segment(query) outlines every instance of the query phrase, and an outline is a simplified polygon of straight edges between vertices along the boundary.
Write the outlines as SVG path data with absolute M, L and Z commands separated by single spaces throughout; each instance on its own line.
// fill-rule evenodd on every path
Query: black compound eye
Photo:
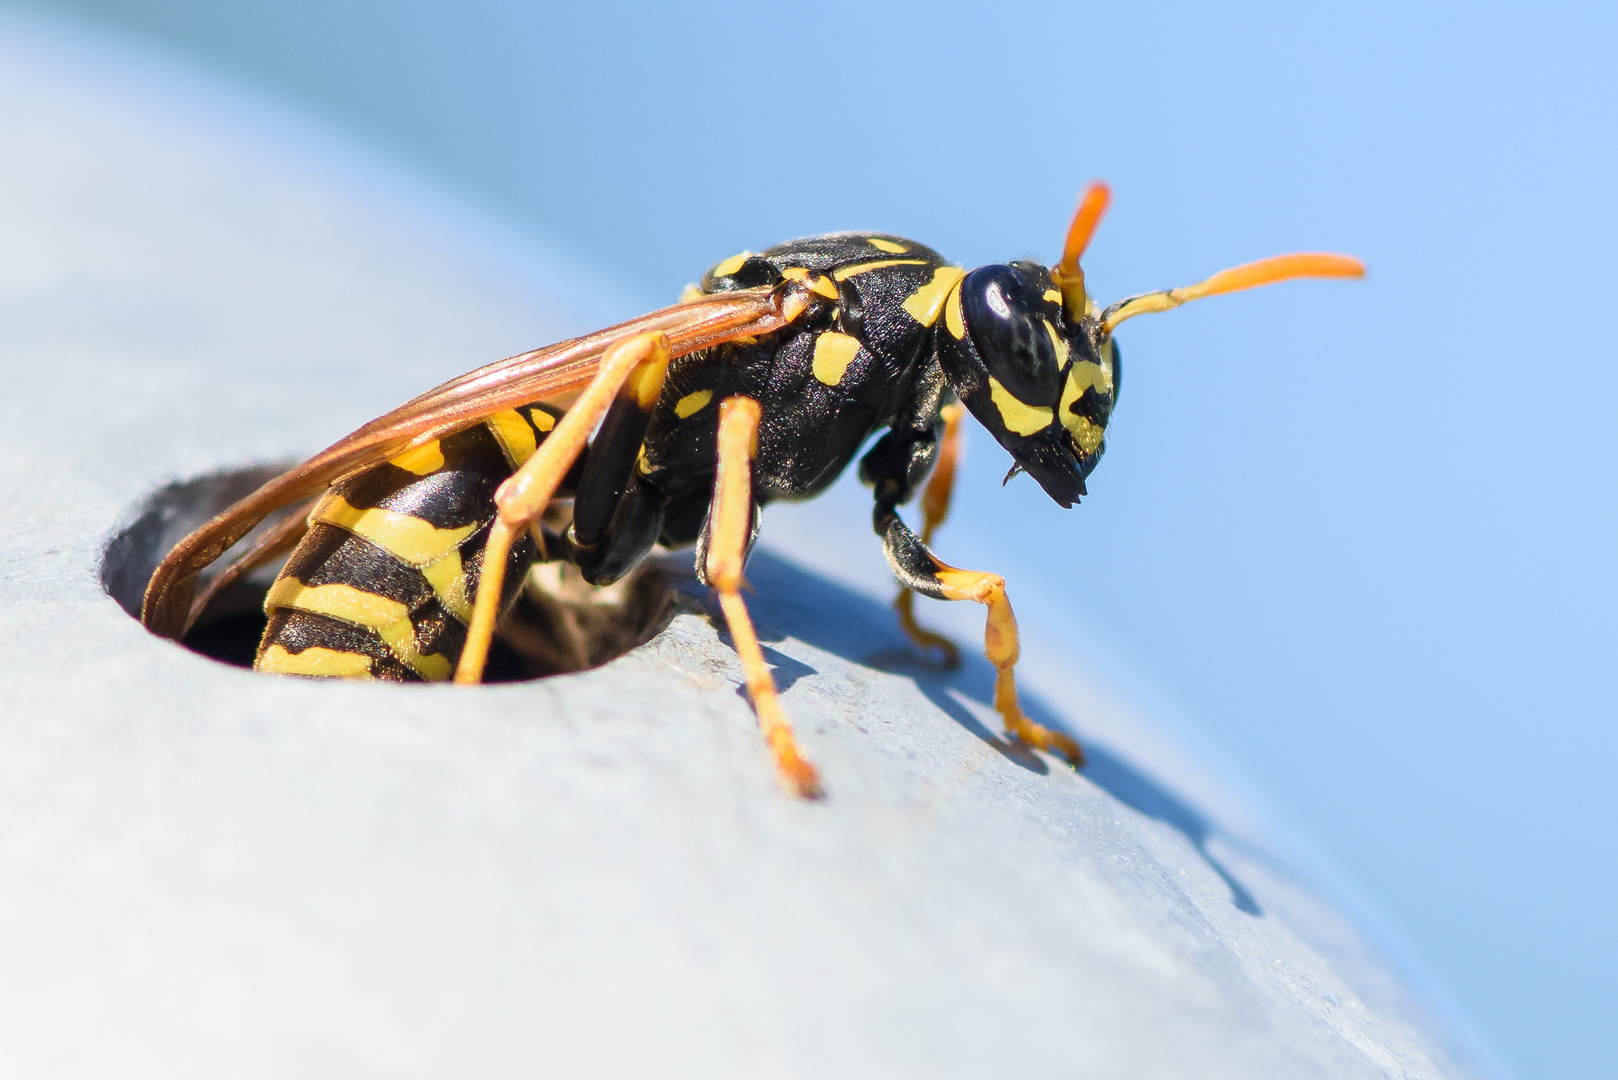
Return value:
M 997 265 L 976 269 L 963 280 L 961 296 L 965 321 L 987 371 L 1020 401 L 1033 405 L 1053 404 L 1060 395 L 1060 364 L 1050 326 L 1042 313 L 1047 304 L 1044 293 L 1048 285 L 1031 279 L 1013 266 Z
M 701 284 L 702 291 L 709 293 L 731 291 L 766 286 L 773 286 L 781 280 L 781 273 L 764 257 L 747 252 L 742 252 L 718 263 L 705 274 Z

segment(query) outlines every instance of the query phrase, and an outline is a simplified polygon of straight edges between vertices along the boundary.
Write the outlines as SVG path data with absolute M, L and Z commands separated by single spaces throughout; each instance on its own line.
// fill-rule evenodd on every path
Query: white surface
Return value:
M 1037 649 L 1028 669 L 1031 711 L 1083 734 L 1094 762 L 1082 775 L 1003 744 L 989 709 L 990 670 L 979 660 L 948 676 L 908 664 L 883 598 L 817 580 L 779 555 L 754 560 L 755 608 L 806 748 L 821 767 L 832 797 L 807 806 L 777 789 L 728 650 L 705 619 L 684 615 L 655 643 L 601 671 L 539 683 L 477 689 L 317 685 L 230 670 L 148 636 L 99 587 L 101 548 L 139 502 L 169 480 L 302 454 L 448 374 L 619 316 L 517 244 L 267 108 L 113 45 L 0 15 L 0 340 L 7 388 L 0 409 L 0 925 L 0 1074 L 22 1076 L 943 1075 L 1209 1077 L 1488 1076 L 1478 1057 L 1404 982 L 1350 918 L 1298 873 L 1260 818 L 1214 778 L 1194 772 L 1151 723 Z M 834 497 L 824 518 L 772 513 L 778 546 L 834 562 L 845 544 L 873 545 L 864 517 Z

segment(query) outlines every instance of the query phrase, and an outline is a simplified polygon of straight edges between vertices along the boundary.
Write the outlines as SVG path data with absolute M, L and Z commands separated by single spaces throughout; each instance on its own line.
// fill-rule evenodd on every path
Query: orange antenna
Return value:
M 1169 310 L 1189 301 L 1215 295 L 1234 292 L 1291 279 L 1309 277 L 1340 278 L 1363 278 L 1366 266 L 1358 259 L 1347 255 L 1325 253 L 1294 253 L 1271 257 L 1225 270 L 1191 286 L 1142 294 L 1113 303 L 1101 315 L 1102 334 L 1110 334 L 1119 323 L 1139 315 Z
M 1080 260 L 1098 224 L 1110 204 L 1110 190 L 1106 184 L 1097 181 L 1091 185 L 1082 198 L 1068 231 L 1061 261 L 1052 271 L 1052 276 L 1063 298 L 1063 307 L 1069 319 L 1076 321 L 1085 315 L 1088 300 Z

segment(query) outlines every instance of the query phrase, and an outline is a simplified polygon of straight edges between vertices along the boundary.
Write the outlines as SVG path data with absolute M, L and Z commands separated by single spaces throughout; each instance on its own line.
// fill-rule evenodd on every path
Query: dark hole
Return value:
M 649 563 L 609 589 L 591 589 L 570 566 L 552 564 L 537 568 L 500 624 L 485 672 L 485 682 L 519 681 L 600 666 L 653 638 L 675 614 L 675 595 L 667 571 Z M 166 486 L 141 503 L 105 546 L 101 574 L 103 588 L 131 617 L 138 618 L 146 584 L 161 559 L 181 538 L 286 468 L 272 465 L 218 473 Z M 262 603 L 279 567 L 279 560 L 220 593 L 183 643 L 192 650 L 217 661 L 250 668 L 267 621 Z M 268 519 L 216 562 L 218 571 L 294 509 Z

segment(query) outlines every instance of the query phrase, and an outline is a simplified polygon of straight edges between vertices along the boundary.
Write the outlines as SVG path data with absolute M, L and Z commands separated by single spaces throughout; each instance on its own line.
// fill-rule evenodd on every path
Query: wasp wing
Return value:
M 410 446 L 450 435 L 506 408 L 557 397 L 583 387 L 594 377 L 602 355 L 617 342 L 640 333 L 661 332 L 667 336 L 671 357 L 681 356 L 740 337 L 764 335 L 783 328 L 791 318 L 787 291 L 762 288 L 695 298 L 597 332 L 499 361 L 444 383 L 372 421 L 296 467 L 272 479 L 181 540 L 155 569 L 144 596 L 142 621 L 154 633 L 178 640 L 187 628 L 198 575 L 277 508 L 317 495 L 342 477 L 388 460 Z

